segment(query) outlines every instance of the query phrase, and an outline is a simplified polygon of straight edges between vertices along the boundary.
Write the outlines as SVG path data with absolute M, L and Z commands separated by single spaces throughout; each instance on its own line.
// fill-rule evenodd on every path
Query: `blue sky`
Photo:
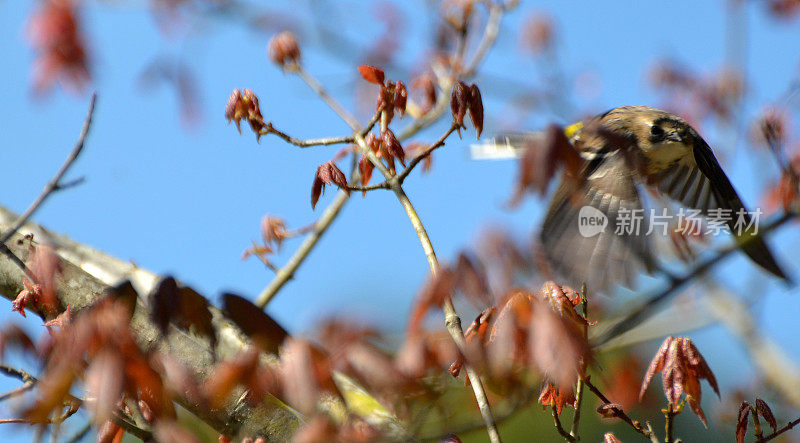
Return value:
M 346 126 L 295 77 L 285 75 L 266 58 L 266 43 L 270 36 L 222 19 L 192 20 L 165 36 L 142 2 L 91 2 L 82 15 L 91 53 L 94 84 L 99 96 L 96 115 L 86 149 L 69 174 L 86 177 L 86 184 L 54 196 L 34 218 L 45 226 L 158 273 L 171 273 L 214 300 L 225 289 L 253 298 L 273 277 L 257 260 L 240 261 L 241 252 L 259 235 L 259 219 L 265 214 L 281 215 L 292 228 L 308 225 L 334 196 L 331 188 L 313 212 L 308 196 L 316 166 L 332 157 L 338 148 L 298 149 L 268 136 L 258 144 L 246 128 L 241 137 L 222 115 L 230 90 L 249 86 L 260 96 L 263 115 L 281 129 L 300 138 L 347 134 Z M 637 2 L 525 2 L 504 21 L 497 48 L 486 60 L 486 72 L 533 86 L 541 85 L 541 66 L 517 50 L 519 27 L 533 11 L 551 15 L 556 25 L 558 58 L 562 70 L 572 78 L 587 71 L 602 85 L 596 96 L 577 100 L 582 109 L 600 112 L 613 106 L 636 104 L 659 105 L 659 98 L 645 79 L 655 61 L 671 57 L 706 75 L 719 71 L 731 52 L 745 60 L 750 87 L 745 112 L 750 117 L 785 90 L 798 71 L 796 52 L 797 22 L 780 22 L 768 17 L 759 2 L 747 2 L 747 48 L 726 49 L 726 2 L 714 1 Z M 361 315 L 395 331 L 402 329 L 410 303 L 428 268 L 411 226 L 391 193 L 376 191 L 363 199 L 356 195 L 298 273 L 267 310 L 292 331 L 305 331 L 324 314 L 336 313 Z M 26 23 L 35 2 L 0 1 L 0 34 L 3 40 L 0 97 L 0 121 L 4 122 L 0 205 L 22 212 L 58 167 L 77 137 L 89 98 L 56 89 L 43 98 L 33 98 L 30 78 L 33 54 L 25 38 Z M 472 242 L 484 226 L 503 225 L 525 240 L 542 213 L 541 204 L 533 198 L 514 212 L 505 208 L 517 168 L 513 162 L 475 162 L 468 159 L 466 147 L 475 135 L 470 129 L 462 141 L 453 138 L 436 155 L 433 173 L 409 178 L 407 191 L 423 219 L 440 258 L 446 261 Z M 144 92 L 137 81 L 147 63 L 158 57 L 178 57 L 194 72 L 201 97 L 201 121 L 196 127 L 182 127 L 174 92 L 164 85 Z M 772 283 L 758 309 L 765 331 L 800 363 L 796 325 L 800 304 L 779 285 Z M 778 176 L 771 159 L 722 147 L 719 156 L 746 202 L 754 206 L 761 196 L 762 176 Z M 301 40 L 304 62 L 347 106 L 352 105 L 356 60 L 346 63 Z M 365 47 L 382 31 L 371 17 L 372 3 L 347 2 L 352 20 L 332 15 L 331 26 Z M 498 88 L 486 97 L 487 134 L 501 128 L 500 122 L 515 118 L 504 103 L 518 91 Z M 714 328 L 696 335 L 714 368 L 714 356 L 741 355 L 735 343 Z M 417 61 L 421 44 L 428 36 L 424 22 L 410 21 L 403 28 L 409 36 L 397 59 Z M 797 239 L 791 226 L 771 241 L 790 271 L 798 266 Z M 302 21 L 309 16 L 309 2 L 277 2 L 276 10 Z M 749 265 L 740 255 L 722 268 L 736 275 Z M 534 130 L 553 120 L 553 115 L 539 114 L 524 123 Z M 289 242 L 275 261 L 282 264 L 299 242 Z M 439 126 L 417 137 L 423 141 L 436 139 L 444 127 Z M 405 12 L 426 6 L 421 0 L 399 6 Z M 0 314 L 2 321 L 18 317 L 8 312 Z

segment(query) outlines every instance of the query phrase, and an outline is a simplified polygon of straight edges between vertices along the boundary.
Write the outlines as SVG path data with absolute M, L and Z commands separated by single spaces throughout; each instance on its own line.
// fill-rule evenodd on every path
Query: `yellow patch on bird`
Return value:
M 570 139 L 580 130 L 584 127 L 584 126 L 583 122 L 579 122 L 572 124 L 564 128 L 564 133 L 567 138 Z

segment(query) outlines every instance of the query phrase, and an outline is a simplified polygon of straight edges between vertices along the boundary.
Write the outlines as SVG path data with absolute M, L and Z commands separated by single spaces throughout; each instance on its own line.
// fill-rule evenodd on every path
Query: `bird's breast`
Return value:
M 662 143 L 653 145 L 648 148 L 643 148 L 642 150 L 648 166 L 648 173 L 656 173 L 665 170 L 688 156 L 691 152 L 690 147 L 683 143 Z

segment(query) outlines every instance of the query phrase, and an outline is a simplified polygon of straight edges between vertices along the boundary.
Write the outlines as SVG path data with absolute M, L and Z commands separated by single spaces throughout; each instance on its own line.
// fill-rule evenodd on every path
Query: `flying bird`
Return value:
M 640 194 L 641 190 L 651 190 L 703 215 L 707 221 L 714 218 L 728 227 L 740 240 L 756 233 L 750 215 L 707 143 L 684 119 L 662 110 L 643 106 L 626 106 L 616 108 L 578 124 L 570 126 L 565 132 L 581 159 L 579 170 L 564 174 L 551 202 L 540 232 L 540 239 L 545 256 L 554 269 L 575 284 L 585 282 L 599 289 L 607 289 L 613 284 L 621 281 L 630 286 L 635 275 L 642 270 L 651 272 L 659 268 L 648 239 L 649 216 Z M 473 147 L 473 154 L 484 157 L 493 156 L 492 152 L 502 155 L 517 152 L 540 133 L 496 137 L 491 143 Z M 765 270 L 782 279 L 789 280 L 760 236 L 743 244 L 742 249 L 749 258 Z M 595 222 L 594 228 L 587 226 L 586 222 Z M 493 144 L 497 149 L 488 148 Z

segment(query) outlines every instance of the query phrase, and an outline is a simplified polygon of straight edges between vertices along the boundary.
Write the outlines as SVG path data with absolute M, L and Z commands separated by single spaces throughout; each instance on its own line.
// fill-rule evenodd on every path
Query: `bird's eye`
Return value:
M 655 137 L 659 137 L 664 135 L 664 129 L 661 127 L 657 125 L 652 125 L 650 131 L 651 136 Z

